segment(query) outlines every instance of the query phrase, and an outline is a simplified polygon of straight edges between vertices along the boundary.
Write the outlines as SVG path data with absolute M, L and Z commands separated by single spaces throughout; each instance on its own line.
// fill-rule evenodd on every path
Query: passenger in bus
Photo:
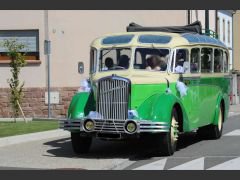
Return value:
M 119 59 L 119 65 L 118 66 L 123 68 L 124 69 L 128 69 L 129 65 L 129 57 L 126 55 L 121 55 Z
M 177 73 L 185 73 L 184 66 L 185 59 L 184 58 L 182 51 L 179 50 L 179 51 L 176 56 L 176 60 L 175 64 L 176 62 L 175 71 Z
M 198 70 L 198 64 L 196 63 L 191 63 L 191 72 L 197 72 Z
M 147 57 L 146 63 L 147 65 L 146 70 L 154 70 L 159 71 L 161 69 L 159 65 L 160 65 L 160 61 L 158 56 L 154 55 L 150 56 L 148 59 Z
M 210 65 L 211 62 L 208 54 L 203 54 L 201 57 L 201 62 L 202 60 L 201 67 L 202 72 L 210 72 L 211 70 L 211 63 Z
M 105 59 L 105 65 L 108 69 L 112 69 L 114 65 L 113 60 L 113 59 L 109 57 Z
M 167 57 L 160 57 L 160 63 L 159 61 L 160 70 L 162 71 L 166 71 L 167 67 Z

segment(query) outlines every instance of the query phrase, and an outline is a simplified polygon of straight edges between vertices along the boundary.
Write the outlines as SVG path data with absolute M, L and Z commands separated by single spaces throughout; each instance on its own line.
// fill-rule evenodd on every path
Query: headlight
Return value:
M 91 120 L 87 120 L 84 122 L 84 126 L 85 130 L 90 131 L 92 131 L 94 128 L 94 122 Z
M 78 90 L 78 92 L 90 92 L 91 91 L 91 87 L 90 82 L 86 79 L 85 79 L 80 82 L 80 86 Z
M 125 126 L 125 130 L 129 133 L 131 133 L 131 134 L 136 132 L 137 128 L 137 124 L 133 121 L 128 121 L 130 122 L 127 122 Z

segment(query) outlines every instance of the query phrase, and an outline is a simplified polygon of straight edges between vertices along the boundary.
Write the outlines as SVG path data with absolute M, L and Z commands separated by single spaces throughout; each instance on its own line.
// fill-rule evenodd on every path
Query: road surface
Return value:
M 139 141 L 118 142 L 94 140 L 89 154 L 78 156 L 72 151 L 70 137 L 68 136 L 37 141 L 2 147 L 0 149 L 0 169 L 77 169 L 81 170 L 102 169 L 116 169 L 153 170 L 175 170 L 188 169 L 193 170 L 236 169 L 240 170 L 240 116 L 231 112 L 228 120 L 224 125 L 224 129 L 222 138 L 218 140 L 200 140 L 197 138 L 195 133 L 190 133 L 180 136 L 177 153 L 170 157 L 161 157 L 155 154 L 143 143 Z

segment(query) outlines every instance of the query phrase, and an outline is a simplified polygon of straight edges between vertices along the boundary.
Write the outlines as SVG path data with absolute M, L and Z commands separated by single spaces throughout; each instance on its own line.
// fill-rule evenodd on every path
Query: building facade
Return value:
M 234 50 L 233 57 L 234 60 L 233 65 L 233 69 L 239 72 L 240 74 L 240 32 L 239 34 L 240 30 L 240 10 L 238 10 L 234 13 L 233 18 L 233 35 L 234 33 L 233 46 Z
M 64 11 L 60 10 L 56 11 L 52 10 L 46 11 L 42 10 L 32 11 L 0 11 L 0 42 L 8 38 L 16 38 L 29 46 L 26 50 L 27 65 L 22 69 L 20 79 L 25 82 L 24 95 L 24 100 L 22 104 L 23 111 L 27 117 L 47 117 L 48 113 L 47 99 L 48 69 L 47 59 L 44 53 L 44 41 L 48 38 L 51 42 L 50 66 L 51 98 L 51 112 L 53 117 L 65 116 L 70 102 L 71 98 L 77 90 L 80 84 L 80 80 L 88 77 L 89 57 L 89 46 L 93 39 L 107 33 L 122 32 L 126 31 L 126 27 L 129 23 L 133 22 L 147 26 L 159 26 L 186 25 L 189 21 L 187 10 L 181 10 L 127 11 L 123 10 L 119 11 Z M 0 117 L 11 117 L 11 109 L 9 101 L 9 90 L 7 80 L 10 76 L 9 62 L 11 62 L 6 55 L 6 50 L 0 46 Z M 191 12 L 191 21 L 200 20 L 204 27 L 205 19 L 205 10 L 195 10 Z M 216 14 L 215 10 L 209 10 L 209 25 L 211 29 L 215 31 L 216 24 Z M 78 62 L 84 62 L 85 68 L 84 74 L 78 74 Z
M 218 10 L 217 13 L 217 30 L 218 38 L 228 47 L 229 51 L 229 69 L 232 70 L 233 68 L 233 32 L 233 15 L 234 11 L 228 10 Z

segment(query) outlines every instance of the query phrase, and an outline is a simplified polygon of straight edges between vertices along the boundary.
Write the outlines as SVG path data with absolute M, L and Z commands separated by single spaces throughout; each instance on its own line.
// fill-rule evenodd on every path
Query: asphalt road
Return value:
M 90 152 L 86 155 L 76 156 L 72 150 L 71 145 L 70 137 L 68 136 L 51 139 L 43 140 L 2 147 L 0 149 L 0 169 L 77 169 L 81 170 L 88 169 L 136 169 L 145 170 L 149 169 L 154 170 L 187 169 L 201 170 L 206 169 L 236 169 L 240 170 L 240 116 L 233 113 L 225 124 L 222 138 L 218 140 L 201 140 L 197 138 L 195 133 L 190 133 L 180 136 L 177 153 L 170 157 L 161 157 L 155 154 L 149 149 L 147 145 L 139 141 L 118 142 L 94 140 Z

